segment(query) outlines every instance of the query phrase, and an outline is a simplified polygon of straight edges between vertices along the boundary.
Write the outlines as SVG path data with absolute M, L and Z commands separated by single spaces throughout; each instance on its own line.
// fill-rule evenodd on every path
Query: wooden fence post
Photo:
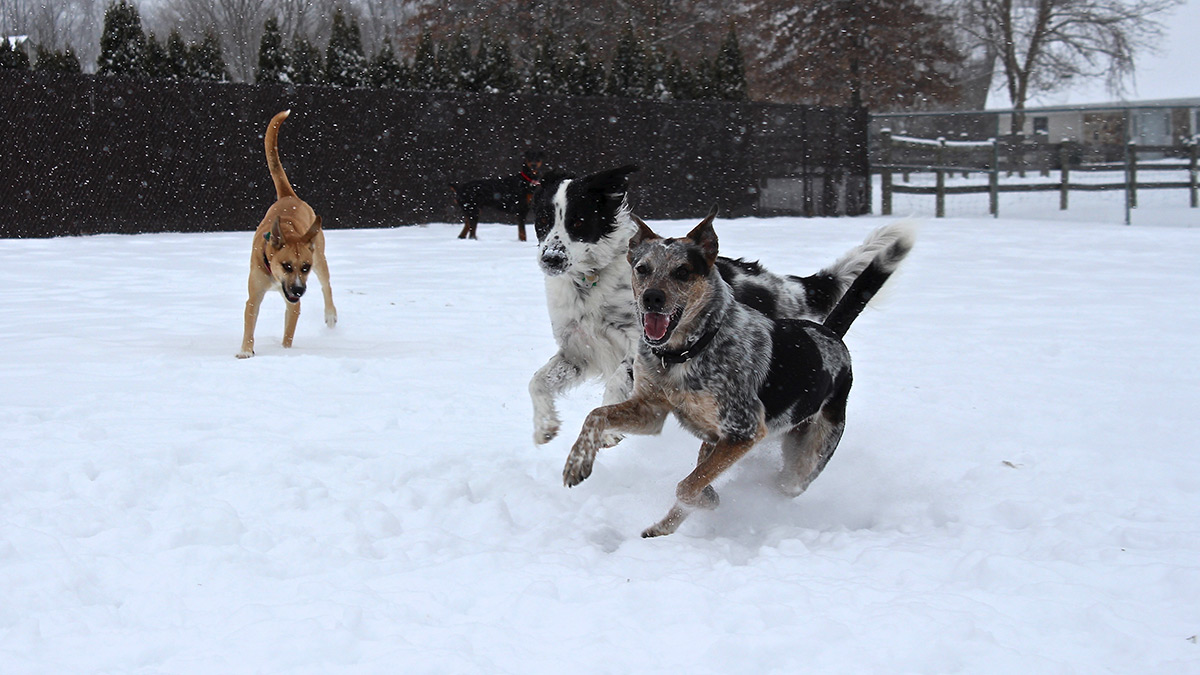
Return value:
M 1136 141 L 1130 141 L 1128 144 L 1127 167 L 1127 189 L 1129 192 L 1129 204 L 1131 208 L 1137 208 L 1137 156 Z
M 881 156 L 883 167 L 881 171 L 881 209 L 882 215 L 888 216 L 892 215 L 893 210 L 892 175 L 890 167 L 892 156 L 892 133 L 890 129 L 882 129 L 881 134 Z
M 936 161 L 937 165 L 935 170 L 936 180 L 936 217 L 941 218 L 945 216 L 945 152 L 946 142 L 944 137 L 938 137 L 938 149 L 936 155 Z
M 1067 139 L 1063 139 L 1059 146 L 1059 156 L 1061 168 L 1060 199 L 1060 210 L 1068 210 L 1069 178 L 1070 173 L 1068 143 Z
M 1200 156 L 1200 136 L 1193 136 L 1190 140 L 1189 179 L 1190 203 L 1191 208 L 1198 208 L 1198 156 Z
M 998 205 L 999 183 L 1000 159 L 999 138 L 992 138 L 992 161 L 989 174 L 989 210 L 993 217 L 998 218 Z

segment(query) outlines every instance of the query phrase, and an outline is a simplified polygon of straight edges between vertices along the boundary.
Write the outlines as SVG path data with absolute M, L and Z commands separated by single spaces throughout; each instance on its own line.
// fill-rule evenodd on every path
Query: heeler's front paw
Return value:
M 593 468 L 595 452 L 586 452 L 578 444 L 572 450 L 566 461 L 563 472 L 563 481 L 565 486 L 574 487 L 590 476 Z

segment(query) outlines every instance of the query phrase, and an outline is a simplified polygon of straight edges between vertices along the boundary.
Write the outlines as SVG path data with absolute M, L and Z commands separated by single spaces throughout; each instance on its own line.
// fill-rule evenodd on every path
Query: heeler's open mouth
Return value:
M 682 314 L 682 308 L 678 308 L 671 315 L 653 312 L 643 313 L 643 326 L 645 339 L 649 344 L 657 345 L 666 341 L 677 324 Z

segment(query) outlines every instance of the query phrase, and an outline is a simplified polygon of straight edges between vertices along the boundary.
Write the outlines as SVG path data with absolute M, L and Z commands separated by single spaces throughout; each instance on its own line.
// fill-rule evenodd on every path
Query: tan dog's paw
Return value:
M 328 327 L 331 328 L 335 327 L 337 323 L 337 315 L 336 310 L 327 310 L 325 313 L 325 322 Z
M 235 356 L 240 359 L 245 359 L 254 356 L 253 350 L 244 350 L 239 352 Z

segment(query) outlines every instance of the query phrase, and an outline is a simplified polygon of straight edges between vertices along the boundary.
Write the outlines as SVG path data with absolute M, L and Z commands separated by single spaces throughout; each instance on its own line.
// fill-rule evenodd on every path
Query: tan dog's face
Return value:
M 711 225 L 716 212 L 715 207 L 706 218 L 683 239 L 662 238 L 649 229 L 644 222 L 634 216 L 639 229 L 631 240 L 628 257 L 633 270 L 632 279 L 633 290 L 643 322 L 643 338 L 648 344 L 656 346 L 667 344 L 677 332 L 686 335 L 690 326 L 706 313 L 706 306 L 714 290 L 709 277 L 717 258 L 717 239 Z
M 279 283 L 286 300 L 291 303 L 299 302 L 306 289 L 308 275 L 311 270 L 315 256 L 315 246 L 314 239 L 320 231 L 321 221 L 318 215 L 313 224 L 304 235 L 298 238 L 289 238 L 284 236 L 279 219 L 276 220 L 265 243 L 264 250 L 272 277 Z

